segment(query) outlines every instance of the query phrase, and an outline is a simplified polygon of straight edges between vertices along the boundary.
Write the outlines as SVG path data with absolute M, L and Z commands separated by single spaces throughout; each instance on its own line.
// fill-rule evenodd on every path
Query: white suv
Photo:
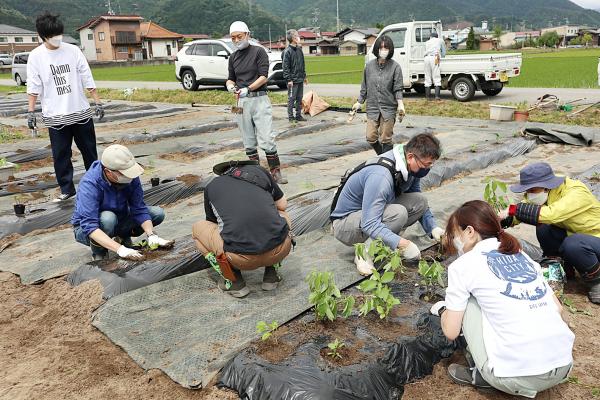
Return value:
M 189 90 L 197 90 L 199 85 L 217 85 L 224 86 L 228 76 L 228 59 L 235 50 L 235 47 L 230 39 L 203 39 L 186 43 L 178 53 L 175 59 L 175 71 L 177 79 L 181 82 L 184 89 Z M 281 53 L 272 53 L 265 47 L 270 61 L 268 77 L 268 84 L 286 88 L 286 83 L 283 78 Z M 262 46 L 255 41 L 250 40 L 251 45 Z
M 17 85 L 21 86 L 26 84 L 27 78 L 27 64 L 29 52 L 25 52 L 21 53 L 15 53 L 12 64 L 11 74 Z

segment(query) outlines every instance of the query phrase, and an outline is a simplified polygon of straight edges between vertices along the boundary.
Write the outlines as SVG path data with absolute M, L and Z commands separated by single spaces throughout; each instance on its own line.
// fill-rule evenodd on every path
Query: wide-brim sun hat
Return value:
M 547 189 L 553 189 L 561 185 L 565 181 L 565 177 L 555 175 L 550 165 L 544 162 L 539 162 L 537 163 L 529 164 L 520 171 L 520 180 L 519 184 L 511 185 L 510 190 L 515 193 L 521 193 L 533 188 L 540 187 Z
M 213 172 L 217 175 L 222 175 L 228 170 L 235 167 L 239 167 L 249 165 L 259 165 L 259 162 L 255 160 L 232 160 L 228 161 L 222 162 L 213 166 Z

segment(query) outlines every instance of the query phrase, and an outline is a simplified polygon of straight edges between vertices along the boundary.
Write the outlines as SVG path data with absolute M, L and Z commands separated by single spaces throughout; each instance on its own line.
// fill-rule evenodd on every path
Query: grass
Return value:
M 0 85 L 0 93 L 25 93 L 26 91 L 26 87 L 24 86 L 12 86 Z
M 11 143 L 27 138 L 27 136 L 24 132 L 23 128 L 17 128 L 0 124 L 0 144 L 4 144 Z
M 567 49 L 555 50 L 533 49 L 522 51 L 523 58 L 522 73 L 520 77 L 510 80 L 510 86 L 515 87 L 581 88 L 597 88 L 597 62 L 600 50 L 596 49 Z M 306 66 L 309 82 L 317 83 L 357 84 L 361 83 L 364 64 L 364 56 L 322 56 L 320 57 L 306 57 Z M 167 65 L 124 67 L 94 68 L 93 73 L 95 79 L 101 81 L 105 80 L 126 81 L 175 81 L 174 65 Z M 486 54 L 508 53 L 521 52 L 520 50 L 504 50 L 500 52 L 486 52 Z M 478 53 L 470 51 L 455 51 L 448 54 L 457 55 Z

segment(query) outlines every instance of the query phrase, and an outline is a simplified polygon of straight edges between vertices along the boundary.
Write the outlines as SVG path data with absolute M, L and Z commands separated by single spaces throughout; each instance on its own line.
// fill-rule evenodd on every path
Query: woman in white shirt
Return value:
M 446 230 L 445 247 L 450 254 L 458 253 L 459 258 L 448 267 L 448 284 L 445 300 L 437 303 L 431 308 L 432 315 L 440 315 L 443 332 L 451 340 L 457 339 L 462 329 L 467 345 L 465 352 L 469 367 L 453 364 L 448 369 L 449 374 L 456 383 L 473 385 L 479 387 L 493 387 L 506 393 L 533 398 L 540 392 L 558 384 L 566 379 L 572 367 L 572 352 L 574 336 L 561 317 L 562 306 L 542 276 L 540 266 L 522 252 L 518 240 L 502 229 L 494 211 L 487 203 L 477 200 L 465 203 L 450 216 Z

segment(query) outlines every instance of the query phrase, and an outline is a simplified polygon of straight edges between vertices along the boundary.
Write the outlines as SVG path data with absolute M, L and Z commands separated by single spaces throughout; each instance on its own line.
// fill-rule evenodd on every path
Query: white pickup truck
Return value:
M 488 96 L 494 96 L 500 93 L 503 87 L 511 78 L 520 75 L 522 60 L 520 53 L 498 53 L 490 54 L 478 53 L 463 55 L 448 55 L 441 60 L 440 68 L 442 79 L 442 89 L 449 89 L 456 100 L 463 102 L 471 100 L 478 89 Z M 442 26 L 441 21 L 416 21 L 389 25 L 382 29 L 378 36 L 387 35 L 392 39 L 395 48 L 393 59 L 400 64 L 403 74 L 404 86 L 406 91 L 413 89 L 419 93 L 424 93 L 424 61 L 425 43 L 430 37 L 431 31 L 436 30 L 441 38 Z M 375 57 L 369 48 L 366 57 L 366 63 Z

